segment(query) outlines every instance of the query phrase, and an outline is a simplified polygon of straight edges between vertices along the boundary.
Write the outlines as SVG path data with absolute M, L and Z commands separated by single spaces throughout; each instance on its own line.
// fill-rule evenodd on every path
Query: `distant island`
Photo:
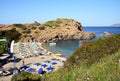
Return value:
M 114 24 L 111 26 L 120 26 L 120 24 Z

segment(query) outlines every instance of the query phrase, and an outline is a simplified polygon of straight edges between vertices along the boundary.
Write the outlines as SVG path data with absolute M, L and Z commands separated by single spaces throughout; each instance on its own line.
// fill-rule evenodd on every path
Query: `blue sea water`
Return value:
M 80 43 L 79 45 L 80 41 L 79 43 L 80 40 L 60 40 L 62 41 L 58 41 L 56 44 L 56 45 L 49 46 L 51 45 L 47 44 L 44 44 L 43 47 L 46 48 L 46 49 L 51 51 L 55 53 L 59 53 L 66 57 L 70 57 L 68 56 L 72 55 L 73 52 L 78 48 L 79 48 Z M 93 26 L 95 27 L 89 26 L 85 27 L 83 27 L 84 31 L 89 32 L 94 32 L 96 34 L 96 38 L 102 38 L 103 36 L 103 32 L 107 31 L 108 32 L 111 34 L 120 34 L 120 27 L 112 26 L 101 26 L 97 27 Z

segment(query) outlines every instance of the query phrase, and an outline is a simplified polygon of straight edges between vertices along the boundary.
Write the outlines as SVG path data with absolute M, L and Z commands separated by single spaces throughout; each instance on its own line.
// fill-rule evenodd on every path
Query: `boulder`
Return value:
M 103 35 L 105 37 L 109 37 L 111 34 L 108 32 L 104 32 Z
M 86 40 L 95 38 L 96 36 L 96 34 L 92 32 L 84 32 L 83 36 L 80 38 Z

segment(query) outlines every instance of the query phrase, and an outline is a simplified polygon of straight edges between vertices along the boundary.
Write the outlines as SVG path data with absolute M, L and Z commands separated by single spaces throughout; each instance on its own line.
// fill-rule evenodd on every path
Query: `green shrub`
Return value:
M 42 25 L 40 26 L 39 27 L 40 30 L 44 30 L 45 28 L 46 27 Z
M 74 65 L 75 64 L 79 65 L 83 64 L 88 66 L 91 65 L 96 62 L 100 61 L 101 58 L 114 53 L 118 51 L 120 48 L 120 34 L 116 35 L 114 35 L 108 38 L 100 39 L 90 42 L 85 42 L 87 43 L 82 44 L 82 46 L 75 51 L 67 60 L 66 64 L 65 65 L 69 67 L 70 65 Z
M 42 25 L 36 21 L 32 24 L 36 26 Z
M 40 32 L 37 30 L 34 32 L 37 34 Z
M 37 28 L 33 26 L 30 28 L 34 30 Z
M 31 32 L 31 30 L 29 29 L 25 30 L 24 29 L 23 33 L 28 34 L 32 33 Z
M 55 22 L 58 24 L 62 23 L 62 20 L 58 18 Z
M 60 27 L 60 25 L 61 23 L 66 25 L 69 26 L 71 25 L 69 24 L 71 21 L 75 21 L 72 19 L 62 18 L 58 18 L 58 19 L 51 21 L 49 21 L 43 24 L 44 26 L 53 27 Z
M 4 54 L 2 53 L 7 53 L 8 49 L 7 51 L 8 43 L 7 41 L 0 41 L 0 55 Z
M 56 26 L 54 27 L 59 27 L 59 24 L 62 23 L 61 19 L 58 19 L 54 21 L 49 21 L 43 24 L 43 25 L 51 27 Z
M 31 74 L 33 75 L 29 76 L 29 80 L 32 81 L 41 81 L 41 79 L 39 75 L 37 74 L 33 74 L 35 75 Z
M 40 76 L 36 74 L 32 74 L 27 72 L 22 72 L 18 74 L 16 74 L 16 81 L 41 81 Z M 15 81 L 15 76 L 12 76 L 11 81 Z
M 55 26 L 55 25 L 54 21 L 49 21 L 47 22 L 43 25 L 51 27 Z
M 16 30 L 14 27 L 13 29 L 9 30 L 4 30 L 0 31 L 1 34 L 0 37 L 4 38 L 5 37 L 9 42 L 13 40 L 17 40 L 15 41 L 19 40 L 19 38 L 21 35 L 22 34 L 17 31 Z
M 13 24 L 14 27 L 17 27 L 22 29 L 23 30 L 27 29 L 24 25 L 20 24 Z

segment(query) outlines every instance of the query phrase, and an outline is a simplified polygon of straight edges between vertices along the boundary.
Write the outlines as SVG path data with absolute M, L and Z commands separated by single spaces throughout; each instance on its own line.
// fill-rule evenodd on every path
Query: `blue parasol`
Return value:
M 64 63 L 66 61 L 63 60 L 61 60 L 59 61 Z
M 50 60 L 46 60 L 43 62 L 47 63 L 50 63 Z
M 53 65 L 58 64 L 55 62 L 50 63 Z
M 48 66 L 50 67 L 46 68 L 48 71 L 52 71 L 54 68 L 52 66 Z
M 21 69 L 26 69 L 30 67 L 26 65 L 25 65 L 24 65 L 19 68 Z
M 56 60 L 56 58 L 52 58 L 52 60 Z
M 43 70 L 43 68 L 39 68 L 38 73 L 38 74 L 42 74 Z
M 36 70 L 34 68 L 30 68 L 26 70 L 29 72 L 34 72 Z
M 46 64 L 42 64 L 43 67 L 46 67 L 48 65 Z
M 39 66 L 41 64 L 38 62 L 33 64 Z

